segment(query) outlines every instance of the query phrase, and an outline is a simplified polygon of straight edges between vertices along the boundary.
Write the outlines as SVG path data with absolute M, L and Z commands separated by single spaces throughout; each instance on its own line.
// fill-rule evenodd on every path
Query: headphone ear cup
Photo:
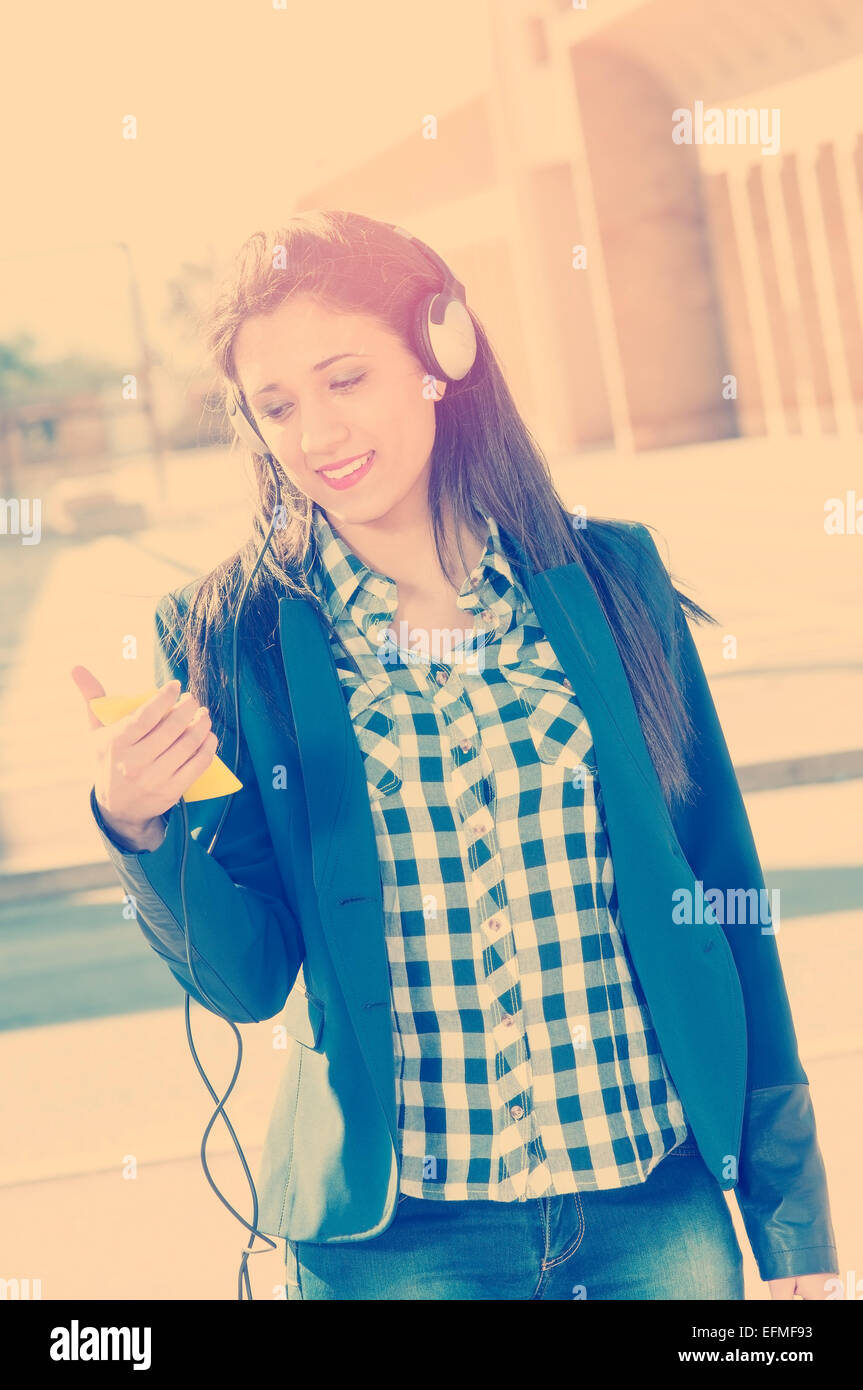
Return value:
M 432 363 L 443 379 L 452 381 L 461 380 L 468 374 L 476 359 L 477 343 L 474 326 L 465 304 L 457 297 L 437 292 L 427 297 L 419 310 L 419 325 L 420 337 Z

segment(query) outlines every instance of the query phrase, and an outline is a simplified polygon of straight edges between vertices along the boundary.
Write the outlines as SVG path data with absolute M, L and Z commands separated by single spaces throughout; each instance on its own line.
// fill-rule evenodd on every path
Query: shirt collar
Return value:
M 315 554 L 310 577 L 315 590 L 326 606 L 334 623 L 347 610 L 361 631 L 394 622 L 398 599 L 396 582 L 390 577 L 368 567 L 333 528 L 318 503 L 313 503 L 312 527 L 315 541 Z M 475 567 L 465 579 L 456 602 L 467 613 L 491 612 L 495 619 L 495 636 L 501 636 L 519 620 L 528 606 L 526 594 L 514 571 L 501 539 L 499 528 L 493 517 L 485 515 L 486 539 L 483 551 Z

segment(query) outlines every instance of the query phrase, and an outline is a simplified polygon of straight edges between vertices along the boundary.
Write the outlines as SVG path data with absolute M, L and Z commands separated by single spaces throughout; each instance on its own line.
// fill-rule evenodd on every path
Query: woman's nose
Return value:
M 350 432 L 339 418 L 339 403 L 334 400 L 311 400 L 299 408 L 300 448 L 308 459 L 328 459 L 334 455 L 338 457 L 339 446 L 350 438 Z
M 313 419 L 307 410 L 304 419 L 300 437 L 300 449 L 306 457 L 330 456 L 349 435 L 349 431 L 331 416 L 328 418 L 325 411 Z

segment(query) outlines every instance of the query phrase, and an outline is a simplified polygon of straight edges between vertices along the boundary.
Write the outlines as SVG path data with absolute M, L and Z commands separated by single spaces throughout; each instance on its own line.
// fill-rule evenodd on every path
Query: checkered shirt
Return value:
M 485 551 L 456 598 L 466 617 L 462 631 L 434 633 L 432 641 L 396 628 L 397 583 L 364 565 L 314 504 L 315 557 L 309 576 L 352 660 L 333 639 L 332 647 L 347 708 L 363 758 L 380 862 L 390 980 L 402 1194 L 419 1198 L 510 1201 L 641 1183 L 687 1132 L 683 1109 L 661 1053 L 643 992 L 627 958 L 591 734 L 583 712 L 502 545 L 497 523 L 489 516 Z

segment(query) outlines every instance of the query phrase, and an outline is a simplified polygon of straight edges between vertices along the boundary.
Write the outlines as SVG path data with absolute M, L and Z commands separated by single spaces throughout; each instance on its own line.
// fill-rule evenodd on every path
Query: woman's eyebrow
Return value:
M 312 370 L 319 371 L 324 369 L 333 363 L 346 357 L 359 356 L 368 356 L 368 354 L 363 354 L 351 352 L 336 354 L 314 365 Z M 251 399 L 256 399 L 269 392 L 282 389 L 278 383 L 269 383 L 254 393 Z

